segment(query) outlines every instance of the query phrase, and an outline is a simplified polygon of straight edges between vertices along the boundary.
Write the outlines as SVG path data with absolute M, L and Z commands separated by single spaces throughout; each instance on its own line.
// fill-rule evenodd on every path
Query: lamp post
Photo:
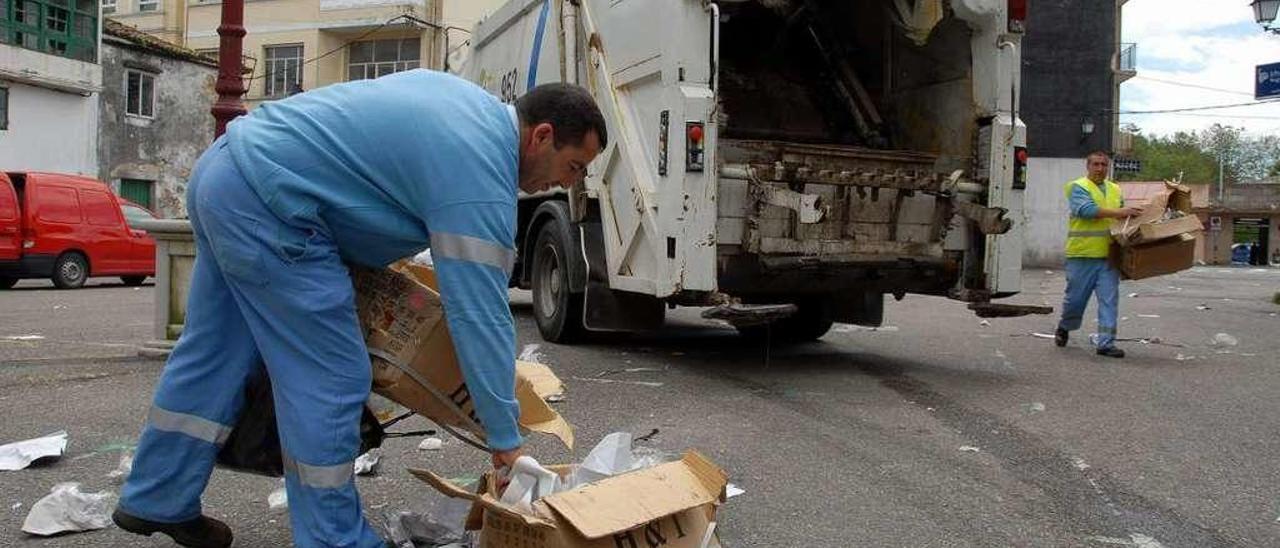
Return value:
M 1280 28 L 1273 26 L 1278 13 L 1280 10 L 1280 0 L 1254 0 L 1251 4 L 1254 11 L 1255 21 L 1269 32 L 1280 34 Z
M 229 121 L 246 113 L 246 109 L 240 98 L 247 91 L 244 85 L 242 74 L 242 38 L 247 33 L 243 25 L 244 0 L 223 0 L 221 10 L 221 22 L 216 31 L 220 37 L 219 58 L 219 73 L 215 86 L 219 96 L 211 109 L 211 113 L 216 121 L 215 138 L 223 134 Z

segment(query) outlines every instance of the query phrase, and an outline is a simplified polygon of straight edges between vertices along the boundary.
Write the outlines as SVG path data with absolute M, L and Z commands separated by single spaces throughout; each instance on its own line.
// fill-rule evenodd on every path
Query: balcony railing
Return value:
M 1119 50 L 1116 70 L 1123 72 L 1136 72 L 1136 63 L 1137 43 L 1121 43 Z

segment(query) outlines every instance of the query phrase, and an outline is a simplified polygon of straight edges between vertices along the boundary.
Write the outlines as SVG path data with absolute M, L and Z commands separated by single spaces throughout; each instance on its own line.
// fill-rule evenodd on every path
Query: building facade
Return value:
M 97 0 L 0 0 L 0 170 L 40 170 L 93 176 L 97 173 L 98 96 L 103 84 L 102 70 L 98 62 L 101 41 Z
M 1120 84 L 1136 75 L 1136 44 L 1120 44 L 1123 0 L 1081 0 L 1070 2 L 1034 2 L 1030 7 L 1023 47 L 1021 117 L 1027 125 L 1027 138 L 1030 155 L 1028 166 L 1028 186 L 1025 196 L 1025 235 L 1024 264 L 1031 266 L 1053 266 L 1063 263 L 1067 221 L 1067 206 L 1063 188 L 1066 183 L 1085 174 L 1085 155 L 1094 150 L 1113 152 L 1117 147 Z
M 98 178 L 107 183 L 120 195 L 167 218 L 185 218 L 186 183 L 197 158 L 213 139 L 214 122 L 209 109 L 216 96 L 213 88 L 218 67 L 213 60 L 107 18 L 104 22 L 101 60 L 104 82 L 99 111 Z
M 443 5 L 437 0 L 259 0 L 245 3 L 243 54 L 252 73 L 246 76 L 248 87 L 245 102 L 251 108 L 263 102 L 329 84 L 373 77 L 415 68 L 440 68 L 443 63 L 446 36 L 440 25 Z M 219 42 L 216 30 L 220 22 L 221 3 L 211 0 L 115 0 L 112 17 L 146 32 L 215 58 Z

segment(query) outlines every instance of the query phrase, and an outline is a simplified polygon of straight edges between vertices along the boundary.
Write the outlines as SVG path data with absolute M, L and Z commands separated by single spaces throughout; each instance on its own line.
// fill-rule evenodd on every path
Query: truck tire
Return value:
M 583 294 L 571 292 L 568 276 L 569 244 L 563 240 L 562 232 L 554 221 L 542 225 L 534 245 L 532 257 L 532 288 L 534 317 L 543 340 L 555 343 L 570 343 L 580 339 L 583 333 Z
M 82 254 L 73 251 L 65 252 L 56 259 L 52 279 L 55 286 L 61 289 L 72 289 L 82 287 L 89 277 L 89 264 Z
M 135 276 L 122 276 L 121 279 L 123 283 L 127 286 L 135 287 L 140 286 L 145 282 L 147 276 L 137 275 Z
M 0 277 L 0 289 L 9 289 L 15 286 L 18 281 L 18 278 L 4 277 Z
M 773 343 L 797 343 L 813 341 L 819 339 L 827 333 L 834 323 L 829 308 L 825 300 L 815 299 L 797 302 L 798 310 L 794 315 L 775 322 L 769 326 L 758 325 L 737 327 L 739 333 L 746 338 L 763 341 L 767 339 Z

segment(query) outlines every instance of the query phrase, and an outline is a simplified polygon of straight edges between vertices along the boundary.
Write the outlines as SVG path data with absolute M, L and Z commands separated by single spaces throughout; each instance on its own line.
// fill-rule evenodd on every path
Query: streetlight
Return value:
M 1270 32 L 1280 34 L 1280 29 L 1272 26 L 1280 9 L 1280 0 L 1254 0 L 1251 4 L 1254 11 L 1255 21 L 1259 24 L 1266 30 Z

